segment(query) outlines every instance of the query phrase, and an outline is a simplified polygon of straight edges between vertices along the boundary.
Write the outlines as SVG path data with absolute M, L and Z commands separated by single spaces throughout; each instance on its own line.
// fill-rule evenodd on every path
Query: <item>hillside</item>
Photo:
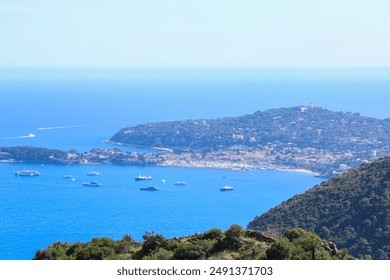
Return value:
M 159 234 L 147 233 L 143 236 L 143 242 L 135 242 L 131 236 L 127 236 L 117 241 L 107 238 L 94 238 L 91 242 L 81 243 L 56 242 L 43 250 L 37 250 L 34 260 L 155 260 L 226 260 L 281 259 L 310 260 L 314 259 L 329 260 L 338 260 L 353 259 L 345 250 L 338 250 L 335 244 L 322 240 L 315 234 L 299 229 L 292 229 L 287 231 L 284 237 L 276 240 L 256 231 L 246 230 L 237 225 L 233 225 L 224 232 L 217 228 L 211 229 L 203 233 L 185 237 L 168 239 Z
M 75 150 L 65 151 L 56 149 L 52 149 L 40 147 L 24 146 L 14 146 L 12 147 L 0 147 L 0 162 L 23 162 L 30 163 L 53 164 L 64 164 L 68 165 L 75 164 L 106 164 L 129 165 L 140 165 L 145 166 L 152 165 L 156 165 L 163 162 L 163 160 L 158 154 L 142 154 L 134 152 L 128 152 L 117 149 L 107 149 L 99 148 L 93 149 L 89 152 L 79 153 Z
M 362 116 L 356 113 L 335 112 L 318 107 L 308 106 L 272 109 L 242 116 L 207 120 L 189 120 L 154 123 L 149 123 L 133 127 L 123 128 L 110 139 L 111 143 L 123 145 L 164 148 L 172 149 L 177 153 L 191 152 L 193 159 L 214 159 L 229 158 L 255 168 L 284 165 L 290 168 L 298 168 L 307 169 L 329 175 L 335 172 L 342 172 L 352 167 L 357 167 L 362 163 L 386 156 L 390 154 L 390 119 L 382 120 Z
M 329 180 L 300 195 L 296 196 L 256 218 L 248 225 L 248 229 L 258 230 L 274 234 L 282 234 L 287 228 L 299 227 L 317 234 L 322 238 L 336 243 L 343 248 L 347 248 L 352 255 L 359 258 L 370 256 L 375 259 L 390 259 L 390 156 L 365 165 L 349 171 L 344 174 Z
M 69 163 L 69 153 L 67 152 L 56 149 L 52 149 L 39 147 L 23 146 L 17 146 L 15 147 L 0 147 L 0 161 L 21 162 L 46 163 L 56 164 L 63 163 Z

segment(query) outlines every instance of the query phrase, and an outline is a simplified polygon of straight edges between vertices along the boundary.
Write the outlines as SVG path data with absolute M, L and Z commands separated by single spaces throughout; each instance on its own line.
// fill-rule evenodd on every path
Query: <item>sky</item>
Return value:
M 390 67 L 390 0 L 182 0 L 8 0 L 0 0 L 0 67 L 68 67 L 113 68 L 224 68 L 309 67 Z

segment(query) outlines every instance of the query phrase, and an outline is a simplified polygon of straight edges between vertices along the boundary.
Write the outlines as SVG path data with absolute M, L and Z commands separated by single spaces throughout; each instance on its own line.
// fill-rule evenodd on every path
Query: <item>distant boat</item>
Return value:
M 35 134 L 31 133 L 30 132 L 27 136 L 27 137 L 32 138 L 36 136 Z
M 164 179 L 163 178 L 161 182 L 163 183 L 166 183 L 166 180 Z
M 225 186 L 220 189 L 222 191 L 231 191 L 235 189 L 231 186 Z
M 100 172 L 94 171 L 90 171 L 92 172 L 88 172 L 87 175 L 88 176 L 96 176 L 100 175 Z
M 153 186 L 149 187 L 141 187 L 140 190 L 147 191 L 159 191 L 160 189 L 160 188 Z
M 186 182 L 184 181 L 179 181 L 174 183 L 176 184 L 174 185 L 181 186 L 186 185 Z
M 15 172 L 15 176 L 25 176 L 29 177 L 38 176 L 41 174 L 38 171 L 34 170 L 23 170 Z
M 73 176 L 69 174 L 67 174 L 62 177 L 68 179 L 74 178 L 73 177 Z
M 98 186 L 102 186 L 102 184 L 97 182 L 98 181 L 90 181 L 92 182 L 88 182 L 81 184 L 84 186 L 92 186 L 96 187 Z
M 134 178 L 136 181 L 150 180 L 153 178 L 150 176 L 144 176 L 140 175 Z

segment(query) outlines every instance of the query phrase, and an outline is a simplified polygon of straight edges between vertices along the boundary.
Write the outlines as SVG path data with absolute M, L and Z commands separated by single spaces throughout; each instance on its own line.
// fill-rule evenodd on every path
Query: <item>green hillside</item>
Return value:
M 249 224 L 248 228 L 279 235 L 289 228 L 299 227 L 317 234 L 322 238 L 336 243 L 341 247 L 347 248 L 352 255 L 359 258 L 370 257 L 374 259 L 390 259 L 390 156 L 365 165 L 349 171 L 344 174 L 329 180 L 300 195 L 296 196 L 256 218 Z
M 333 177 L 334 173 L 343 172 L 350 168 L 357 167 L 362 163 L 390 155 L 390 119 L 381 120 L 362 116 L 358 113 L 342 112 L 336 112 L 315 106 L 296 106 L 298 107 L 272 109 L 238 117 L 229 117 L 217 119 L 209 119 L 174 121 L 144 124 L 132 127 L 123 128 L 112 137 L 109 142 L 113 144 L 136 146 L 151 148 L 164 148 L 172 150 L 176 153 L 193 153 L 193 158 L 212 158 L 218 160 L 222 158 L 232 158 L 255 168 L 264 166 L 271 167 L 275 166 L 296 169 L 306 169 L 320 173 L 326 177 Z M 237 158 L 236 153 L 243 156 Z
M 284 237 L 276 240 L 257 231 L 245 230 L 237 225 L 233 225 L 224 232 L 217 228 L 211 229 L 203 233 L 184 237 L 167 239 L 160 234 L 146 233 L 143 237 L 143 242 L 135 242 L 130 235 L 117 241 L 107 238 L 94 238 L 91 242 L 81 243 L 56 242 L 43 250 L 37 250 L 34 260 L 252 260 L 257 259 L 288 260 L 338 260 L 353 259 L 345 250 L 338 250 L 335 244 L 322 240 L 315 234 L 299 229 L 287 230 Z

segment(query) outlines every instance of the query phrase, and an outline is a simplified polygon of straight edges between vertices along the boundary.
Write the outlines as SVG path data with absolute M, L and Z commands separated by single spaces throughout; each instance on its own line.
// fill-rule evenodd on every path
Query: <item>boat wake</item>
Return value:
M 40 127 L 35 129 L 39 131 L 46 130 L 51 130 L 68 129 L 76 128 L 89 127 L 106 126 L 126 125 L 128 124 L 120 123 L 116 123 L 112 124 L 95 124 L 77 125 L 57 126 L 47 127 Z
M 38 130 L 53 130 L 64 129 L 77 128 L 82 127 L 95 126 L 93 125 L 74 125 L 70 126 L 63 126 L 47 127 L 42 127 L 36 129 Z
M 32 133 L 27 134 L 29 135 L 20 136 L 6 137 L 0 138 L 1 140 L 16 139 L 32 138 L 34 138 L 36 135 Z

